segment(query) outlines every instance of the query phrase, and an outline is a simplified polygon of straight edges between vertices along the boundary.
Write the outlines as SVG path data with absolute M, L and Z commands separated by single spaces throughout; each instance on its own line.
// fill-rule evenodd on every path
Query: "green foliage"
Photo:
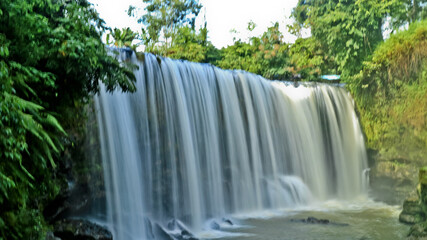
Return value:
M 142 35 L 144 43 L 149 49 L 153 49 L 156 47 L 154 46 L 161 47 L 161 52 L 164 53 L 169 49 L 177 36 L 178 28 L 185 26 L 195 29 L 195 19 L 199 13 L 202 6 L 198 2 L 197 0 L 143 0 L 143 3 L 146 4 L 146 13 L 137 21 L 145 26 L 142 30 Z
M 293 11 L 293 15 L 298 24 L 307 26 L 311 28 L 312 36 L 318 40 L 329 56 L 333 56 L 340 72 L 345 76 L 350 76 L 360 71 L 361 64 L 374 50 L 376 45 L 382 41 L 382 23 L 388 12 L 390 5 L 389 1 L 364 0 L 352 1 L 345 1 L 327 0 L 317 1 L 311 0 L 309 1 L 300 1 L 298 5 Z
M 378 46 L 370 61 L 364 62 L 362 71 L 350 79 L 348 86 L 354 97 L 360 111 L 361 119 L 367 138 L 368 147 L 380 150 L 383 156 L 408 158 L 420 162 L 427 157 L 427 59 L 427 20 L 410 25 L 408 30 L 402 31 L 392 35 L 388 40 Z
M 116 28 L 108 34 L 107 33 L 106 42 L 109 45 L 114 45 L 114 46 L 119 48 L 128 47 L 134 50 L 135 50 L 138 45 L 135 45 L 131 43 L 138 37 L 138 34 L 134 32 L 128 27 L 127 28 L 123 28 L 122 30 Z M 114 38 L 114 41 L 110 42 L 110 38 Z
M 294 74 L 300 74 L 302 79 L 310 81 L 317 81 L 321 75 L 328 74 L 336 74 L 336 67 L 334 58 L 326 54 L 327 50 L 323 49 L 323 47 L 318 40 L 313 37 L 307 38 L 300 38 L 296 40 L 294 44 L 290 48 L 289 52 L 291 59 L 291 66 L 290 71 Z
M 349 83 L 349 87 L 356 95 L 365 99 L 371 99 L 375 95 L 380 95 L 384 97 L 392 97 L 396 90 L 406 84 L 411 85 L 415 83 L 422 84 L 423 79 L 422 75 L 426 64 L 427 54 L 427 21 L 425 21 L 415 23 L 410 26 L 408 30 L 402 31 L 392 35 L 390 38 L 379 46 L 373 55 L 371 60 L 364 62 L 362 71 L 353 77 Z
M 394 0 L 392 2 L 390 14 L 391 18 L 391 25 L 393 30 L 396 30 L 405 25 L 427 18 L 427 0 Z
M 218 66 L 225 69 L 239 69 L 258 74 L 270 79 L 287 79 L 290 75 L 288 68 L 289 57 L 288 56 L 289 47 L 283 40 L 283 35 L 279 30 L 279 24 L 277 22 L 259 37 L 252 37 L 248 42 L 244 42 L 240 39 L 234 41 L 234 44 L 221 50 L 221 59 L 214 63 Z M 248 29 L 253 30 L 255 26 L 253 22 L 248 23 Z
M 238 69 L 243 70 L 257 74 L 261 74 L 262 68 L 261 63 L 257 61 L 256 54 L 258 51 L 258 46 L 254 44 L 242 42 L 241 40 L 234 41 L 234 44 L 221 50 L 221 59 L 215 64 L 219 67 L 225 69 Z
M 141 36 L 145 47 L 145 52 L 149 52 L 158 55 L 171 58 L 187 60 L 195 62 L 213 62 L 217 60 L 219 56 L 219 52 L 208 40 L 207 24 L 205 20 L 204 26 L 197 30 L 195 27 L 195 19 L 198 15 L 202 6 L 195 0 L 142 0 L 146 5 L 146 13 L 137 20 L 144 25 Z M 129 15 L 133 15 L 134 7 L 131 6 L 128 11 Z
M 176 59 L 180 59 L 187 60 L 195 62 L 205 62 L 207 54 L 208 48 L 205 46 L 208 44 L 206 39 L 206 35 L 203 34 L 203 32 L 198 33 L 193 29 L 187 26 L 181 26 L 176 29 L 176 36 L 171 46 L 166 51 L 164 55 L 165 56 Z
M 85 103 L 90 94 L 98 90 L 99 79 L 105 83 L 109 91 L 119 87 L 124 90 L 134 90 L 134 77 L 130 69 L 124 68 L 114 57 L 109 55 L 100 39 L 101 33 L 105 28 L 102 21 L 86 1 L 72 1 L 38 0 L 34 1 L 14 0 L 5 0 L 0 2 L 0 157 L 0 239 L 42 239 L 46 226 L 41 213 L 46 203 L 59 192 L 54 170 L 59 161 L 60 154 L 70 141 L 65 130 L 71 126 L 66 113 Z

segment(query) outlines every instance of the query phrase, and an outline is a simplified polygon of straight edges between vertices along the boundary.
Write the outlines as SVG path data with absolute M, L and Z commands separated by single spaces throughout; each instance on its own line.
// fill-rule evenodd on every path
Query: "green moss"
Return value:
M 365 63 L 363 71 L 352 79 L 349 84 L 349 88 L 353 95 L 359 110 L 361 123 L 366 136 L 367 146 L 378 151 L 383 159 L 391 160 L 396 159 L 406 159 L 411 164 L 420 167 L 424 164 L 427 158 L 427 39 L 425 35 L 427 28 L 427 20 L 411 25 L 410 29 L 393 35 L 376 49 L 371 60 Z

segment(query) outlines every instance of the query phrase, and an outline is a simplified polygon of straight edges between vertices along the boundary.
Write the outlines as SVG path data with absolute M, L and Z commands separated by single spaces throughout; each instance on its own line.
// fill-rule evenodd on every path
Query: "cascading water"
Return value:
M 259 76 L 240 71 L 226 71 L 209 65 L 163 59 L 147 54 L 144 61 L 138 61 L 134 55 L 129 59 L 140 67 L 135 73 L 137 80 L 137 92 L 133 94 L 117 92 L 110 94 L 102 90 L 96 100 L 107 195 L 107 214 L 115 239 L 148 239 L 152 237 L 151 229 L 147 227 L 146 218 L 163 226 L 172 219 L 178 219 L 195 232 L 202 230 L 205 220 L 234 214 L 287 207 L 309 203 L 313 200 L 325 200 L 330 198 L 347 199 L 363 193 L 365 189 L 362 171 L 367 167 L 363 138 L 350 96 L 343 88 L 320 84 L 295 86 L 289 83 L 266 80 Z

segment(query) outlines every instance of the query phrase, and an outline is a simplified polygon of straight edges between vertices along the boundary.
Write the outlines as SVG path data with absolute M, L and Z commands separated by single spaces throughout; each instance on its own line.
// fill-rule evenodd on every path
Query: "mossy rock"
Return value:
M 415 237 L 415 239 L 417 239 L 427 237 L 427 222 L 421 222 L 416 224 L 411 227 L 409 232 L 408 237 Z
M 424 215 L 420 213 L 412 214 L 402 212 L 399 216 L 399 221 L 406 224 L 416 224 L 425 221 L 425 219 Z
M 402 211 L 406 213 L 414 213 L 412 214 L 419 213 L 423 213 L 423 209 L 420 203 L 420 201 L 418 197 L 414 196 L 406 199 L 405 200 L 403 204 L 403 209 Z
M 86 220 L 72 219 L 63 219 L 63 220 L 56 222 L 54 226 L 54 236 L 59 238 L 63 240 L 112 240 L 113 238 L 111 232 L 104 227 Z
M 424 167 L 419 170 L 419 190 L 418 190 L 420 197 L 422 203 L 426 206 L 427 206 L 427 167 Z
M 422 168 L 419 171 L 419 183 L 422 185 L 427 185 L 427 166 Z

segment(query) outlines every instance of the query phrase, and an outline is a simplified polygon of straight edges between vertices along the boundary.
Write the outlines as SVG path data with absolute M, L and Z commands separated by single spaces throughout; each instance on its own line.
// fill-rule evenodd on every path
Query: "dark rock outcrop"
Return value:
M 418 196 L 411 196 L 404 201 L 403 205 L 403 209 L 399 216 L 399 221 L 403 223 L 410 224 L 414 224 L 422 222 L 426 220 L 425 215 L 425 213 L 422 207 L 422 205 Z
M 220 226 L 217 222 L 213 221 L 209 224 L 209 227 L 214 230 L 220 230 Z
M 297 222 L 309 224 L 317 224 L 330 225 L 343 226 L 347 226 L 350 224 L 342 223 L 337 223 L 331 222 L 327 219 L 320 219 L 313 217 L 309 217 L 306 219 L 292 219 L 289 221 L 293 222 Z
M 372 190 L 370 194 L 375 200 L 387 203 L 392 205 L 401 204 L 404 199 L 410 194 L 417 184 L 417 176 L 418 168 L 415 164 L 411 164 L 411 161 L 401 158 L 388 159 L 371 150 L 369 152 L 369 156 L 371 164 L 370 166 L 371 170 L 369 173 L 370 181 L 370 186 Z
M 399 220 L 404 223 L 410 224 L 414 225 L 410 229 L 408 235 L 408 239 L 427 239 L 427 184 L 427 167 L 424 167 L 419 170 L 419 177 L 418 179 L 419 183 L 417 189 L 417 194 L 410 197 L 405 200 L 403 205 L 403 209 L 399 217 Z
M 231 227 L 233 224 L 231 220 L 226 218 L 222 218 L 222 221 L 225 223 L 229 224 Z
M 48 232 L 46 235 L 45 240 L 61 240 L 61 239 L 55 236 L 53 232 Z
M 189 229 L 188 229 L 179 221 L 175 219 L 171 219 L 167 224 L 167 229 L 171 231 L 176 231 L 177 229 L 179 233 L 173 234 L 173 238 L 179 240 L 197 240 L 197 238 L 191 233 Z
M 63 240 L 112 240 L 113 238 L 111 232 L 105 228 L 99 225 L 86 220 L 74 219 L 64 219 L 59 221 L 54 224 L 54 236 L 59 238 Z
M 174 238 L 167 233 L 159 224 L 155 223 L 154 223 L 152 228 L 153 230 L 154 239 L 159 240 L 174 240 Z
M 427 237 L 427 223 L 425 222 L 421 222 L 423 223 L 418 223 L 412 226 L 409 231 L 408 235 L 408 239 L 426 239 Z

